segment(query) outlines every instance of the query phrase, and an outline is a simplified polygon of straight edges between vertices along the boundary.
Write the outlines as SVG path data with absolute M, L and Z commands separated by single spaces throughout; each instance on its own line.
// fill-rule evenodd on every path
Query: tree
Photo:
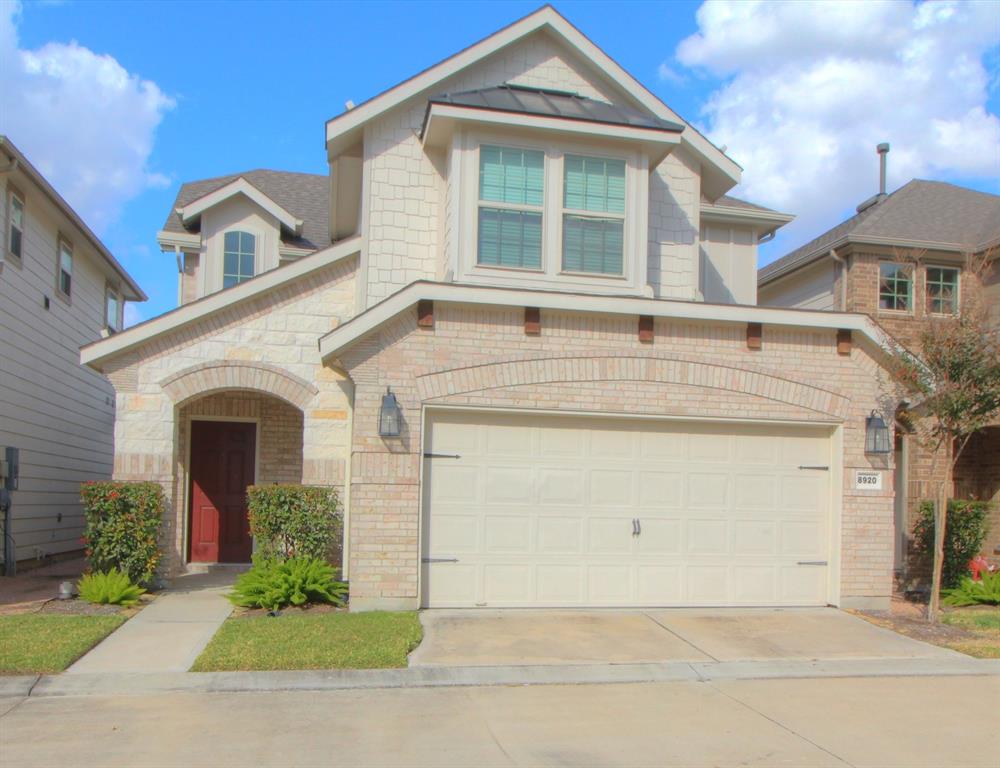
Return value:
M 909 410 L 917 436 L 930 450 L 935 462 L 946 461 L 946 480 L 940 484 L 935 511 L 935 537 L 931 591 L 927 619 L 933 623 L 938 617 L 945 532 L 947 524 L 947 489 L 957 462 L 971 437 L 1000 416 L 1000 329 L 991 325 L 982 297 L 981 285 L 984 277 L 995 265 L 991 253 L 967 256 L 963 279 L 970 283 L 957 316 L 940 316 L 925 311 L 917 337 L 917 349 L 913 352 L 899 346 L 892 355 L 890 369 L 903 397 L 914 403 Z

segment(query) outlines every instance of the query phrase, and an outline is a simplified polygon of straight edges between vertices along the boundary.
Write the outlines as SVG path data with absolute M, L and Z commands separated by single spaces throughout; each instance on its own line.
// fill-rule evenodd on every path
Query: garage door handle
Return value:
M 456 563 L 460 561 L 456 558 L 422 558 L 422 563 Z
M 829 466 L 825 465 L 800 465 L 798 468 L 801 470 L 814 470 L 829 471 Z
M 641 535 L 641 521 L 640 519 L 636 519 L 636 531 L 637 535 Z
M 440 458 L 459 459 L 461 455 L 455 454 L 445 454 L 441 453 L 425 452 L 423 455 L 424 458 Z
M 829 561 L 798 561 L 797 565 L 812 566 L 827 566 Z

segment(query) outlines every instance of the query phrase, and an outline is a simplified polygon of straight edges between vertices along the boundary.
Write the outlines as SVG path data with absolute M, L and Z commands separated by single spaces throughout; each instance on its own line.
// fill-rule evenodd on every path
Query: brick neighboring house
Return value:
M 973 296 L 984 302 L 995 328 L 1000 329 L 1000 263 L 995 252 L 1000 243 L 1000 197 L 942 182 L 912 180 L 891 194 L 882 193 L 860 205 L 856 215 L 758 271 L 758 293 L 761 306 L 806 308 L 867 313 L 901 343 L 915 349 L 921 323 L 930 314 L 945 315 L 960 311 Z M 990 527 L 984 553 L 995 562 L 1000 563 L 1000 423 L 976 433 L 961 455 L 952 479 L 947 478 L 947 467 L 939 462 L 936 475 L 932 474 L 932 457 L 927 448 L 897 425 L 894 484 L 896 489 L 896 544 L 895 569 L 905 585 L 922 576 L 922 571 L 908 554 L 919 501 L 936 497 L 938 483 L 946 481 L 953 497 L 991 500 Z M 992 258 L 981 280 L 966 269 L 969 254 Z
M 345 505 L 344 565 L 353 609 L 500 606 L 787 605 L 887 606 L 891 592 L 893 505 L 890 488 L 857 487 L 855 472 L 891 473 L 892 455 L 865 454 L 865 418 L 873 408 L 895 409 L 879 389 L 888 338 L 866 315 L 756 307 L 756 245 L 792 217 L 725 196 L 740 181 L 739 167 L 548 6 L 326 123 L 327 176 L 256 170 L 183 185 L 158 240 L 180 265 L 179 308 L 82 350 L 82 361 L 106 374 L 117 391 L 115 476 L 163 482 L 171 504 L 163 543 L 173 572 L 199 561 L 246 561 L 251 551 L 243 494 L 247 483 L 297 480 L 340 487 Z

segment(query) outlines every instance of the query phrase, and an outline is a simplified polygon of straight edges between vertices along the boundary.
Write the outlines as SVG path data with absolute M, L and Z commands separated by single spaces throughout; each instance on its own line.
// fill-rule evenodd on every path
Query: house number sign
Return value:
M 882 490 L 883 486 L 882 471 L 856 470 L 854 474 L 854 488 L 857 490 Z

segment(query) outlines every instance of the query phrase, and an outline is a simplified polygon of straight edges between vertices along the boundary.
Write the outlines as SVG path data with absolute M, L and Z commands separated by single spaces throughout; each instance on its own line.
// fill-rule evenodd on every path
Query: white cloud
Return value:
M 0 0 L 0 99 L 0 128 L 98 233 L 117 218 L 124 203 L 147 188 L 165 186 L 169 179 L 147 168 L 157 126 L 174 103 L 156 84 L 128 72 L 112 56 L 98 54 L 76 43 L 50 42 L 35 50 L 20 49 L 17 27 L 21 11 L 20 3 Z
M 889 191 L 914 177 L 1000 179 L 1000 119 L 985 106 L 992 84 L 983 58 L 1000 45 L 1000 3 L 980 2 L 776 2 L 708 0 L 697 11 L 698 32 L 681 42 L 674 55 L 682 65 L 722 78 L 722 85 L 710 95 L 703 109 L 706 133 L 744 167 L 743 181 L 735 193 L 800 216 L 783 238 L 789 245 L 800 243 L 840 220 L 844 212 L 877 192 L 878 169 L 875 144 L 889 140 Z

